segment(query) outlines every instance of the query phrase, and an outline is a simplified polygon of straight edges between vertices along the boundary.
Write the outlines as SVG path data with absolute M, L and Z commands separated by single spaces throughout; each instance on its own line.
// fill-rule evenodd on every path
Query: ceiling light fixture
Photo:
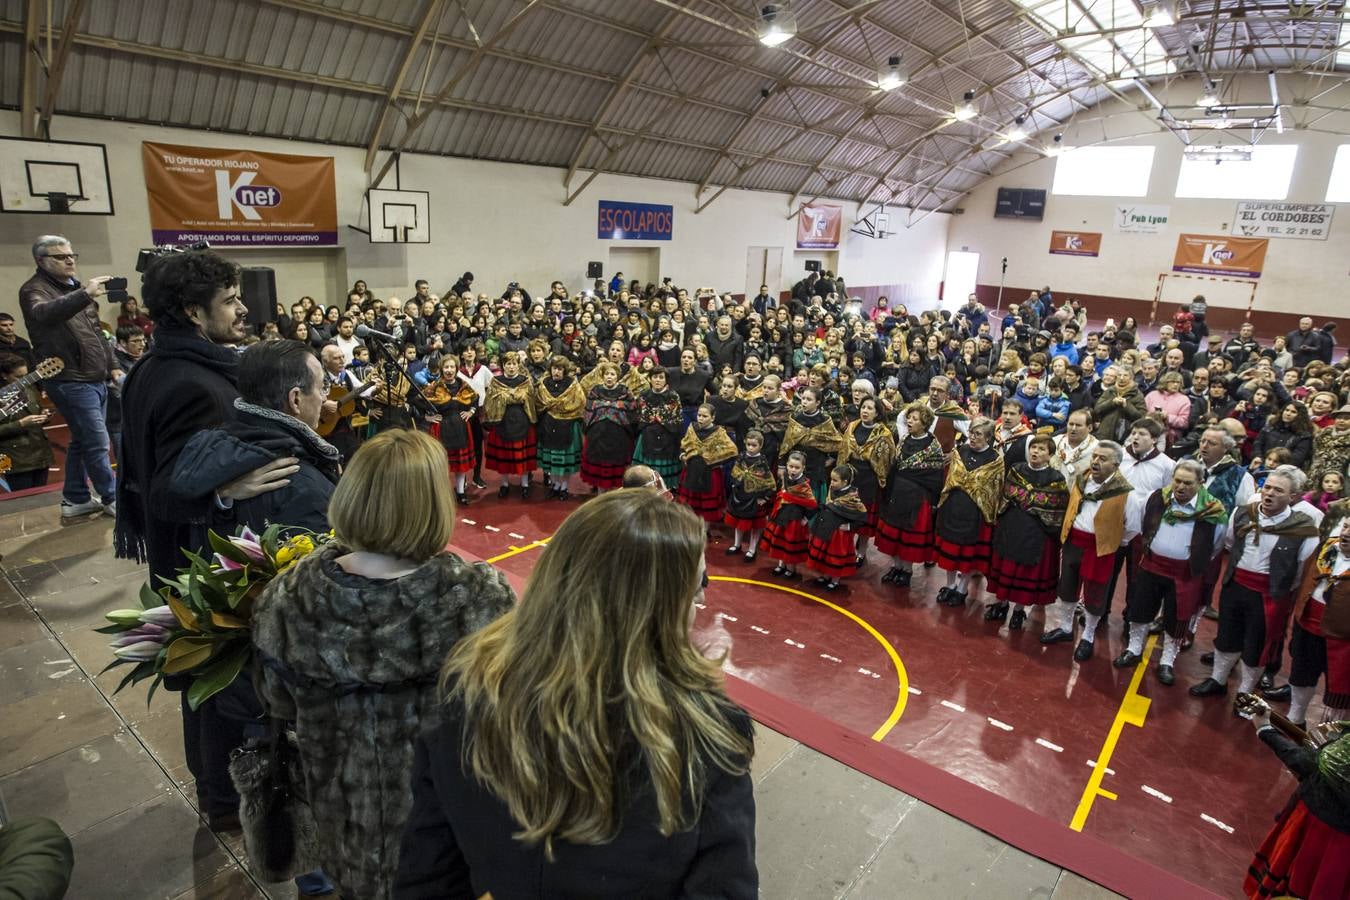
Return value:
M 888 58 L 886 67 L 879 73 L 878 86 L 881 90 L 889 91 L 898 88 L 907 83 L 907 77 L 901 65 L 901 56 L 893 55 Z
M 1157 0 L 1159 1 L 1145 5 L 1142 25 L 1146 28 L 1154 29 L 1176 25 L 1178 9 L 1175 0 Z
M 1219 105 L 1220 99 L 1216 84 L 1211 81 L 1206 83 L 1205 87 L 1197 101 L 1197 105 L 1203 108 L 1210 109 Z
M 1058 133 L 1053 136 L 1051 145 L 1044 150 L 1045 154 L 1051 156 L 1057 156 L 1064 152 L 1063 141 L 1063 133 Z
M 1013 126 L 1006 134 L 1006 139 L 1011 142 L 1017 142 L 1025 140 L 1028 135 L 1023 125 L 1026 116 L 1017 116 Z
M 1220 146 L 1194 146 L 1186 147 L 1183 152 L 1186 161 L 1211 163 L 1218 164 L 1224 162 L 1250 162 L 1252 155 L 1251 147 L 1226 147 Z
M 793 37 L 796 32 L 795 17 L 786 3 L 765 4 L 761 9 L 757 33 L 759 41 L 767 47 L 778 47 Z
M 975 91 L 969 90 L 964 93 L 962 104 L 955 107 L 953 115 L 957 121 L 967 121 L 973 119 L 977 114 L 977 110 L 974 102 L 975 96 Z

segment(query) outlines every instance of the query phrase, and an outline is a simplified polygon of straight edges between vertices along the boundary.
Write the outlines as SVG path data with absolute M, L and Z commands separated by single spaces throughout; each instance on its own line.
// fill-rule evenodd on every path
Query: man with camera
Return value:
M 106 417 L 109 382 L 121 378 L 110 344 L 103 338 L 96 301 L 105 296 L 111 276 L 96 276 L 83 286 L 76 278 L 77 255 L 67 239 L 58 235 L 44 235 L 35 241 L 31 250 L 38 270 L 20 289 L 20 308 L 38 361 L 58 356 L 65 365 L 61 372 L 43 382 L 44 389 L 69 427 L 70 439 L 66 455 L 61 517 L 68 518 L 101 512 L 114 516 L 115 481 L 110 460 Z

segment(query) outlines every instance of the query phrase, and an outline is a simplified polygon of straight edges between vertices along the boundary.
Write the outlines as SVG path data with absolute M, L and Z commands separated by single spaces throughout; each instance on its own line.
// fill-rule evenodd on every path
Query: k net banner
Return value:
M 1173 271 L 1197 274 L 1253 278 L 1260 278 L 1269 243 L 1267 239 L 1248 238 L 1231 236 L 1211 236 L 1188 234 L 1180 234 L 1174 259 Z
M 798 216 L 797 249 L 834 249 L 838 247 L 842 224 L 842 208 L 838 206 L 823 205 L 803 206 Z

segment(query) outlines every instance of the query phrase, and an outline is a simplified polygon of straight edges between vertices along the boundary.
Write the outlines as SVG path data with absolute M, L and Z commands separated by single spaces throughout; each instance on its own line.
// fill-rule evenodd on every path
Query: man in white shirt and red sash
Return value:
M 1321 676 L 1326 678 L 1323 700 L 1325 711 L 1323 721 L 1350 721 L 1350 519 L 1342 518 L 1322 542 L 1317 557 L 1306 573 L 1293 616 L 1295 623 L 1290 643 L 1291 667 L 1290 681 L 1292 694 L 1288 717 L 1295 724 L 1305 725 L 1308 706 Z
M 1131 668 L 1141 661 L 1148 627 L 1161 613 L 1164 637 L 1163 651 L 1157 671 L 1159 681 L 1169 686 L 1175 683 L 1174 664 L 1193 613 L 1201 607 L 1207 569 L 1222 547 L 1228 519 L 1227 510 L 1204 488 L 1205 467 L 1196 460 L 1184 459 L 1174 464 L 1170 486 L 1152 492 L 1142 506 L 1134 508 L 1135 528 L 1139 533 L 1140 555 L 1127 599 L 1128 646 L 1112 663 L 1117 668 Z
M 1085 625 L 1073 657 L 1081 663 L 1092 657 L 1096 627 L 1109 608 L 1109 597 L 1106 592 L 1117 552 L 1135 536 L 1127 525 L 1126 506 L 1134 488 L 1118 470 L 1124 450 L 1113 441 L 1098 441 L 1092 451 L 1088 467 L 1072 484 L 1061 533 L 1062 548 L 1061 569 L 1055 613 L 1059 616 L 1056 627 L 1042 634 L 1041 643 L 1051 644 L 1072 641 L 1074 613 L 1081 594 L 1086 612 Z
M 1227 677 L 1240 660 L 1239 694 L 1253 691 L 1265 665 L 1283 636 L 1303 567 L 1318 547 L 1318 522 L 1306 511 L 1293 509 L 1299 482 L 1289 471 L 1279 469 L 1269 474 L 1256 502 L 1235 508 L 1226 539 L 1230 554 L 1223 578 L 1218 635 L 1216 639 L 1212 675 L 1190 689 L 1191 695 L 1199 697 L 1227 694 Z
M 1157 443 L 1163 432 L 1163 427 L 1157 420 L 1145 417 L 1132 423 L 1119 470 L 1134 488 L 1126 509 L 1136 522 L 1143 506 L 1152 494 L 1170 483 L 1173 469 L 1173 460 L 1158 450 Z M 1126 574 L 1126 598 L 1132 589 L 1140 551 L 1137 539 L 1121 547 L 1114 560 L 1111 576 L 1106 588 L 1107 605 L 1106 614 L 1110 612 L 1110 601 L 1114 596 L 1122 568 Z

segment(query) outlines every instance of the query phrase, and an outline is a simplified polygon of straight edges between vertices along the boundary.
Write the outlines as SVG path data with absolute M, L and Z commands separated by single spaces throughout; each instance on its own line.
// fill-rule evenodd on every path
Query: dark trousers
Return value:
M 1266 627 L 1264 599 L 1261 594 L 1246 587 L 1233 580 L 1224 585 L 1220 594 L 1219 605 L 1220 614 L 1218 631 L 1214 645 L 1217 651 L 1225 653 L 1239 652 L 1243 663 L 1250 667 L 1259 667 L 1266 640 Z
M 1120 572 L 1124 569 L 1126 578 L 1126 605 L 1128 610 L 1129 599 L 1134 588 L 1137 566 L 1128 564 L 1131 559 L 1131 545 L 1127 544 L 1117 550 L 1113 565 L 1111 576 L 1107 583 L 1105 591 L 1105 602 L 1102 616 L 1109 613 L 1119 580 Z
M 484 457 L 484 433 L 480 414 L 476 414 L 468 421 L 473 439 L 475 461 L 473 475 L 474 479 L 480 479 L 481 475 Z
M 238 812 L 239 799 L 229 775 L 228 766 L 232 751 L 244 744 L 246 728 L 263 712 L 248 678 L 240 677 L 226 689 L 203 702 L 196 711 L 190 710 L 185 689 L 180 696 L 184 731 L 184 748 L 187 765 L 196 782 L 197 795 L 203 811 L 209 818 Z
M 1067 540 L 1061 549 L 1061 571 L 1058 589 L 1058 596 L 1061 601 L 1068 603 L 1077 603 L 1081 589 L 1084 606 L 1089 614 L 1099 616 L 1109 613 L 1110 601 L 1109 587 L 1082 580 L 1080 576 L 1082 562 L 1087 551 Z
M 8 484 L 11 491 L 15 492 L 36 487 L 45 486 L 49 479 L 49 472 L 47 467 L 21 472 L 9 472 L 2 476 Z
M 1141 569 L 1133 576 L 1133 585 L 1127 588 L 1126 617 L 1130 623 L 1143 624 L 1152 622 L 1161 611 L 1166 632 L 1174 637 L 1180 638 L 1184 633 L 1188 623 L 1177 621 L 1175 581 Z

